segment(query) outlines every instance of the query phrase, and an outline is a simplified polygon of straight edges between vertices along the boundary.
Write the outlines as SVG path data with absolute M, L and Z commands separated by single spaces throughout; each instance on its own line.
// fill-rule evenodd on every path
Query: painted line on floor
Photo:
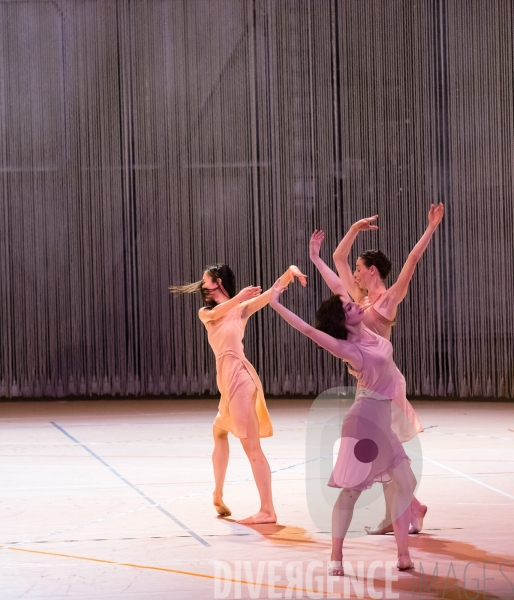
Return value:
M 80 446 L 112 472 L 113 474 L 130 487 L 141 496 L 150 504 L 169 518 L 176 524 L 190 534 L 194 538 L 206 547 L 210 547 L 211 545 L 161 506 L 119 473 L 111 466 L 87 446 L 79 441 L 70 434 L 62 427 L 54 422 L 50 423 L 75 443 Z
M 34 543 L 38 543 L 44 541 L 48 538 L 56 535 L 102 523 L 131 515 L 157 507 L 158 508 L 162 505 L 210 493 L 212 493 L 212 486 L 199 491 L 181 495 L 170 499 L 164 500 L 161 503 L 130 510 L 85 522 L 60 528 L 51 532 L 33 538 L 11 543 L 10 545 L 18 545 Z M 248 483 L 253 481 L 252 476 L 247 478 L 225 483 L 226 486 L 235 486 Z M 274 473 L 303 465 L 307 461 L 299 462 L 270 472 Z M 322 457 L 320 457 L 311 460 L 318 460 Z
M 465 478 L 486 488 L 507 497 L 508 498 L 514 500 L 514 496 L 487 484 L 477 479 L 443 464 L 414 452 L 411 451 L 411 454 L 415 454 L 423 459 L 423 461 L 427 461 L 448 471 Z
M 81 556 L 19 548 L 7 546 L 0 546 L 3 549 L 36 554 L 72 559 L 133 568 L 144 570 L 150 570 L 190 576 L 212 580 L 232 582 L 247 585 L 288 590 L 292 592 L 297 591 L 305 592 L 319 596 L 328 597 L 343 597 L 343 595 L 337 592 L 329 592 L 325 593 L 310 589 L 280 585 L 265 583 L 258 583 L 251 581 L 234 579 L 199 573 L 148 565 L 143 565 L 132 563 L 127 563 Z
M 487 439 L 491 439 L 507 441 L 514 441 L 514 438 L 510 437 L 510 438 L 494 436 L 474 434 L 462 433 L 447 432 L 439 431 L 430 431 L 426 433 L 437 435 L 445 435 L 463 437 L 467 437 Z M 424 429 L 425 433 L 429 427 Z

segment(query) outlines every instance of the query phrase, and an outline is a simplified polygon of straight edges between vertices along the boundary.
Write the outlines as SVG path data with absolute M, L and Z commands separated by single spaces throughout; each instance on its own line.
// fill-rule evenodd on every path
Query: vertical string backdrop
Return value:
M 511 275 L 514 221 L 513 175 L 514 121 L 513 9 L 510 0 L 359 0 L 96 0 L 14 1 L 0 3 L 0 396 L 146 395 L 216 393 L 215 362 L 197 315 L 198 297 L 169 297 L 167 287 L 200 279 L 204 266 L 225 261 L 234 269 L 240 287 L 256 283 L 267 289 L 290 264 L 296 264 L 309 275 L 308 289 L 290 285 L 283 302 L 312 323 L 317 305 L 330 293 L 307 257 L 309 239 L 314 227 L 327 232 L 321 256 L 330 264 L 335 246 L 354 221 L 378 213 L 379 231 L 359 234 L 352 252 L 352 263 L 363 250 L 380 247 L 393 261 L 391 283 L 426 226 L 430 203 L 445 201 L 445 219 L 419 264 L 393 334 L 396 361 L 406 376 L 409 395 L 514 398 L 514 279 Z M 249 359 L 255 364 L 268 394 L 314 394 L 350 381 L 340 361 L 319 350 L 266 307 L 250 320 L 244 342 Z

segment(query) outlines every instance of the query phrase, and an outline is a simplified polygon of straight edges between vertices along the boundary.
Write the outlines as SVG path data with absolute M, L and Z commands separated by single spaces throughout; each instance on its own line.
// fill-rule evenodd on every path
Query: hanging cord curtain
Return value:
M 199 297 L 169 297 L 167 287 L 199 280 L 205 265 L 224 261 L 234 269 L 240 287 L 256 283 L 267 289 L 290 264 L 296 264 L 310 276 L 307 290 L 293 285 L 282 299 L 290 308 L 312 323 L 317 305 L 331 293 L 308 260 L 308 242 L 314 227 L 327 232 L 321 256 L 330 264 L 333 249 L 354 221 L 378 213 L 379 231 L 359 234 L 350 257 L 352 263 L 365 249 L 381 248 L 393 261 L 392 283 L 426 226 L 429 204 L 444 200 L 447 213 L 417 269 L 393 331 L 395 355 L 411 395 L 514 397 L 514 279 L 509 272 L 514 249 L 513 150 L 514 146 L 513 9 L 511 0 L 358 0 L 153 0 L 43 1 L 14 0 L 0 3 L 0 396 L 136 395 L 216 393 L 215 363 L 197 314 Z M 267 308 L 249 320 L 244 346 L 268 393 L 296 395 L 319 392 L 351 381 L 341 363 L 297 333 Z

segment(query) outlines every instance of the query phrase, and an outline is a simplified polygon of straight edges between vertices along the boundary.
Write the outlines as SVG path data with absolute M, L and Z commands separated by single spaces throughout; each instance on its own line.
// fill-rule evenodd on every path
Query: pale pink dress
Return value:
M 390 482 L 390 471 L 398 466 L 402 460 L 409 460 L 398 437 L 392 428 L 392 414 L 399 411 L 393 407 L 391 400 L 398 388 L 398 378 L 402 377 L 393 360 L 393 351 L 391 342 L 363 327 L 369 335 L 357 344 L 363 358 L 363 367 L 359 370 L 352 367 L 352 372 L 358 379 L 356 399 L 344 418 L 339 453 L 328 486 L 361 490 L 369 488 L 376 482 Z M 414 435 L 409 431 L 410 437 Z
M 405 442 L 412 438 L 413 434 L 423 432 L 423 427 L 421 422 L 412 406 L 406 397 L 406 384 L 405 379 L 398 369 L 399 376 L 397 380 L 398 386 L 392 397 L 393 402 L 398 406 L 412 424 L 414 429 L 403 419 L 398 411 L 394 412 L 392 426 L 400 441 Z M 396 322 L 388 320 L 375 309 L 368 296 L 365 296 L 359 303 L 360 307 L 364 310 L 363 324 L 369 329 L 389 341 L 391 336 L 391 331 Z
M 254 402 L 259 424 L 259 437 L 268 437 L 273 435 L 272 423 L 267 409 L 262 386 L 257 373 L 244 354 L 244 347 L 242 342 L 247 319 L 243 317 L 244 306 L 238 305 L 226 314 L 223 318 L 205 322 L 209 343 L 216 357 L 217 383 L 221 396 L 217 415 L 214 422 L 220 428 L 230 432 L 238 438 L 246 438 L 249 412 Z

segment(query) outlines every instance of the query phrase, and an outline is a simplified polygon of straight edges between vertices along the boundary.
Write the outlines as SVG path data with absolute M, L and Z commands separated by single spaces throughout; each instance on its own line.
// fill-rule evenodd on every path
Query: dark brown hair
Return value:
M 348 333 L 345 325 L 346 319 L 346 314 L 344 310 L 340 295 L 334 295 L 323 302 L 317 311 L 315 317 L 315 328 L 329 335 L 334 338 L 346 341 Z
M 382 280 L 385 280 L 389 274 L 391 270 L 392 266 L 391 262 L 384 253 L 379 250 L 369 250 L 358 256 L 364 263 L 367 268 L 374 266 L 376 267 L 379 273 Z

